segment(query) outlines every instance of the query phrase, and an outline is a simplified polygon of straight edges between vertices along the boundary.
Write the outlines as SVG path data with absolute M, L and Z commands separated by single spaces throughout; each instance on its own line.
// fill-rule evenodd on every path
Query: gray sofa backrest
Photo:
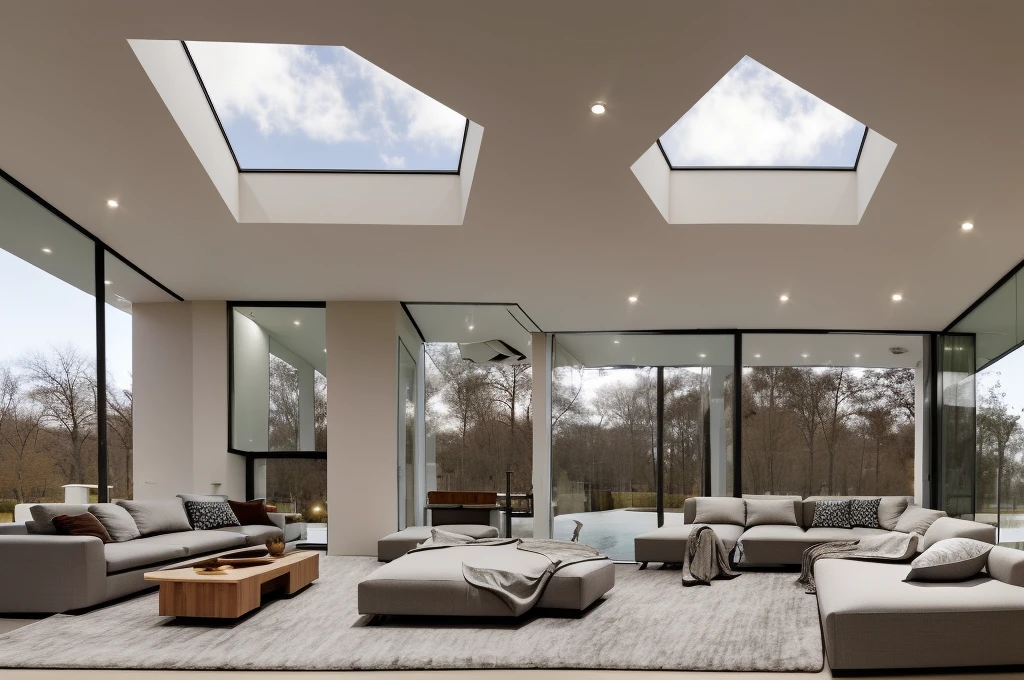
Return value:
M 997 545 L 989 552 L 986 568 L 990 576 L 1002 582 L 1024 588 L 1024 551 Z
M 802 501 L 800 496 L 790 495 L 766 495 L 744 494 L 743 499 L 793 500 L 794 505 L 794 509 L 798 522 L 800 522 Z M 683 512 L 685 524 L 693 524 L 696 513 L 696 497 L 692 497 L 684 500 Z
M 994 526 L 984 523 L 948 517 L 941 517 L 934 521 L 920 541 L 917 551 L 922 552 L 938 541 L 950 538 L 968 538 L 992 544 L 996 544 L 996 530 Z
M 695 517 L 696 509 L 696 497 L 685 498 L 683 507 L 684 521 L 685 524 L 692 524 Z

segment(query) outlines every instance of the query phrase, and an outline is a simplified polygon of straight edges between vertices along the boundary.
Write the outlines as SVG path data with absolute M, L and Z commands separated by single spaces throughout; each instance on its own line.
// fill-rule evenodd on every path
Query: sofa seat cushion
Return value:
M 185 549 L 188 556 L 201 555 L 207 553 L 244 547 L 248 545 L 246 535 L 216 530 L 195 530 L 159 536 L 169 544 L 181 545 Z
M 169 544 L 163 541 L 153 540 L 165 537 L 153 537 L 105 544 L 103 547 L 107 573 L 113 573 L 157 564 L 186 557 L 188 552 L 182 545 Z
M 410 550 L 431 537 L 434 528 L 451 533 L 465 535 L 474 538 L 496 538 L 499 534 L 497 528 L 487 525 L 440 525 L 435 527 L 425 526 L 412 526 L 379 539 L 377 546 L 379 561 L 388 562 L 404 555 Z
M 246 545 L 253 546 L 260 545 L 264 545 L 266 541 L 272 538 L 284 539 L 285 533 L 282 529 L 276 526 L 258 525 L 246 525 L 242 526 L 234 526 L 222 527 L 216 531 L 239 534 L 245 537 Z
M 634 542 L 635 560 L 639 562 L 683 563 L 685 557 L 687 542 L 690 534 L 696 524 L 692 525 L 667 525 L 635 537 Z M 737 541 L 744 532 L 744 527 L 731 524 L 708 524 L 722 541 L 726 549 L 731 552 Z
M 805 529 L 795 526 L 764 525 L 749 528 L 743 534 L 740 540 L 742 544 L 742 558 L 738 563 L 745 566 L 785 564 L 796 565 L 801 563 L 803 553 L 807 548 L 818 544 L 835 541 L 855 540 L 860 537 L 888 533 L 884 530 L 858 527 L 849 529 L 820 527 Z
M 405 555 L 377 569 L 358 584 L 358 609 L 360 614 L 452 616 L 483 616 L 510 617 L 512 613 L 508 606 L 494 594 L 467 583 L 463 571 L 463 562 L 477 566 L 516 570 L 520 568 L 532 570 L 551 564 L 546 558 L 538 554 L 516 549 L 515 544 L 490 548 L 466 546 L 421 551 Z M 614 565 L 611 560 L 603 559 L 574 564 L 555 572 L 536 606 L 540 608 L 583 610 L 614 586 Z
M 830 668 L 842 670 L 955 667 L 1024 664 L 1024 646 L 1019 644 L 1018 631 L 1024 629 L 1024 589 L 984 576 L 956 583 L 903 582 L 911 568 L 909 564 L 835 559 L 817 561 L 814 570 L 820 616 Z

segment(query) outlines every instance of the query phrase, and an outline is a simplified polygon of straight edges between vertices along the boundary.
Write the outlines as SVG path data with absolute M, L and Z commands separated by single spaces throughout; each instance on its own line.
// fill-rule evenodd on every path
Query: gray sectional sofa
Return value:
M 150 534 L 109 543 L 92 536 L 57 535 L 55 527 L 36 520 L 0 526 L 0 614 L 54 613 L 85 608 L 153 587 L 142 578 L 145 572 L 177 566 L 216 554 L 263 544 L 272 537 L 281 538 L 292 545 L 303 537 L 304 524 L 286 524 L 284 514 L 267 513 L 274 526 L 264 525 L 232 526 L 211 530 L 182 530 Z M 69 504 L 37 504 L 32 515 L 51 518 L 56 514 L 78 515 L 94 509 L 99 513 L 115 504 L 73 505 Z M 156 518 L 173 501 L 153 501 Z M 144 509 L 145 501 L 135 501 L 136 506 Z M 182 500 L 175 499 L 180 509 Z

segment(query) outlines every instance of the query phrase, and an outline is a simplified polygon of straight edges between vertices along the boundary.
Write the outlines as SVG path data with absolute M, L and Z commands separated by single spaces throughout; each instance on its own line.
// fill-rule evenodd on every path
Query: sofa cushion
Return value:
M 744 526 L 746 512 L 744 500 L 739 498 L 725 497 L 699 497 L 695 499 L 696 509 L 693 524 L 728 524 L 740 526 Z
M 57 515 L 76 515 L 85 513 L 89 511 L 89 506 L 85 504 L 46 503 L 32 505 L 29 509 L 34 523 L 32 525 L 26 524 L 28 533 L 53 535 L 57 535 L 57 530 L 52 521 Z
M 228 503 L 237 520 L 239 525 L 244 526 L 253 525 L 276 526 L 270 518 L 268 514 L 266 505 L 263 500 L 257 500 L 245 502 L 241 501 L 233 501 L 229 500 Z
M 880 527 L 891 531 L 894 530 L 899 519 L 908 506 L 909 503 L 907 497 L 891 496 L 889 497 L 882 497 L 878 509 L 878 519 Z
M 200 501 L 189 500 L 183 501 L 185 512 L 192 529 L 201 530 L 212 530 L 228 526 L 239 526 L 240 523 L 227 501 Z
M 53 523 L 59 535 L 76 536 L 91 536 L 99 539 L 104 543 L 111 543 L 111 538 L 104 527 L 95 516 L 88 512 L 74 515 L 59 515 L 53 518 Z
M 157 542 L 168 545 L 176 545 L 182 547 L 186 552 L 187 557 L 218 551 L 246 547 L 248 543 L 245 535 L 214 530 L 190 530 L 150 537 Z
M 941 517 L 945 517 L 946 513 L 941 510 L 926 509 L 916 505 L 910 505 L 899 518 L 894 530 L 906 533 L 916 533 L 923 537 L 932 524 Z
M 179 545 L 168 544 L 160 541 L 155 541 L 151 538 L 142 538 L 119 543 L 114 542 L 103 545 L 108 574 L 153 565 L 168 561 L 186 557 L 187 553 L 186 549 Z
M 441 525 L 432 527 L 449 533 L 460 534 L 477 539 L 490 538 L 497 538 L 499 535 L 498 528 L 491 526 L 485 525 L 456 524 L 458 525 Z
M 911 570 L 907 577 L 907 581 L 962 581 L 975 576 L 986 566 L 988 555 L 992 548 L 992 544 L 968 538 L 949 538 L 938 541 L 926 550 L 911 563 Z
M 821 500 L 816 502 L 814 515 L 810 527 L 837 528 L 851 528 L 850 500 Z
M 811 546 L 834 541 L 854 540 L 861 537 L 887 533 L 881 529 L 855 528 L 846 529 L 838 528 L 813 528 L 805 530 L 801 527 L 787 526 L 764 525 L 747 529 L 738 542 L 742 544 L 740 564 L 745 566 L 752 565 L 800 564 L 804 550 Z
M 89 505 L 89 511 L 103 524 L 113 542 L 121 542 L 141 537 L 141 534 L 134 520 L 126 509 L 114 503 L 102 503 Z
M 954 667 L 1018 664 L 1024 663 L 1024 647 L 1018 643 L 1019 631 L 1024 629 L 1024 589 L 983 576 L 959 583 L 903 582 L 911 567 L 907 564 L 850 560 L 826 559 L 817 561 L 814 568 L 820 617 L 829 666 L 837 670 Z
M 920 550 L 924 551 L 939 541 L 944 539 L 957 537 L 970 538 L 987 543 L 996 544 L 996 530 L 994 526 L 978 522 L 948 517 L 939 517 L 931 525 L 925 533 L 921 541 Z
M 790 525 L 794 526 L 798 525 L 793 501 L 785 499 L 772 500 L 758 499 L 745 499 L 746 509 L 745 527 L 751 527 L 761 525 Z
M 134 520 L 142 536 L 192 530 L 180 499 L 176 498 L 168 500 L 118 500 L 117 504 L 125 508 Z
M 854 527 L 875 528 L 880 528 L 878 513 L 878 509 L 881 502 L 881 498 L 873 499 L 851 499 L 849 502 L 850 524 Z
M 635 561 L 640 562 L 656 562 L 674 564 L 683 563 L 689 536 L 695 525 L 667 525 L 634 537 Z M 744 533 L 744 527 L 728 524 L 709 524 L 726 549 L 731 552 L 737 542 Z
M 222 502 L 230 500 L 226 494 L 203 494 L 181 493 L 176 495 L 177 498 L 180 498 L 183 504 L 188 501 L 211 502 Z
M 285 532 L 280 528 L 276 526 L 258 525 L 246 525 L 244 526 L 231 526 L 220 528 L 218 531 L 235 533 L 244 536 L 247 545 L 255 546 L 262 545 L 272 538 L 285 539 Z

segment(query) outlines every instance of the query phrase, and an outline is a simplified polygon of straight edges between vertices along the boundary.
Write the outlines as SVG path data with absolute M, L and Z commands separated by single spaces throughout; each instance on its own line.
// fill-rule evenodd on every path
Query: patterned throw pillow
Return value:
M 184 506 L 190 524 L 194 530 L 208 530 L 231 526 L 240 526 L 239 522 L 227 501 L 185 501 Z
M 881 502 L 881 498 L 873 499 L 854 499 L 850 501 L 850 522 L 853 527 L 880 528 L 878 517 L 878 510 Z
M 812 521 L 812 527 L 831 528 L 851 528 L 850 503 L 848 500 L 828 500 L 826 501 L 816 501 L 814 515 Z

